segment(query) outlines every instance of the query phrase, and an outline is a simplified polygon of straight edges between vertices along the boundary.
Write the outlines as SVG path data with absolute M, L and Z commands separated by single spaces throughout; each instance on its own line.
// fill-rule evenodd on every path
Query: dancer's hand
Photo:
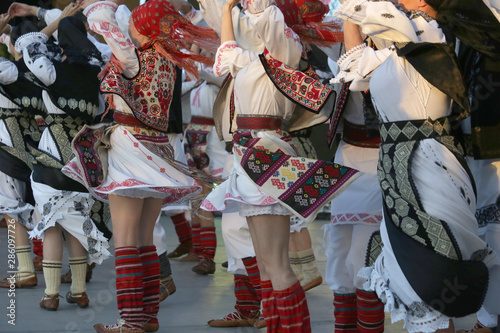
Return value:
M 84 0 L 81 2 L 80 9 L 84 10 L 84 9 L 92 4 L 97 2 L 101 0 Z
M 11 19 L 10 15 L 7 13 L 5 13 L 0 15 L 0 34 L 6 33 L 5 32 L 4 30 L 6 29 L 8 21 Z
M 71 2 L 63 9 L 63 10 L 59 18 L 61 19 L 68 16 L 72 16 L 74 15 L 81 10 L 81 6 L 83 2 L 83 0 L 77 0 L 79 1 Z
M 36 16 L 38 7 L 34 6 L 32 6 L 22 3 L 15 2 L 11 4 L 9 8 L 8 13 L 11 17 L 19 17 L 32 16 Z
M 240 2 L 240 0 L 229 0 L 224 4 L 223 8 L 226 9 L 232 10 L 232 8 L 233 8 L 239 4 Z

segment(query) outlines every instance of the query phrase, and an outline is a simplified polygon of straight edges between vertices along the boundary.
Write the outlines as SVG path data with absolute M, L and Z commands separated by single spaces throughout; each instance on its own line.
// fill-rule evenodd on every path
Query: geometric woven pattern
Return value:
M 500 224 L 500 206 L 498 202 L 493 204 L 479 208 L 476 210 L 476 214 L 475 214 L 480 228 L 486 227 L 490 224 Z
M 360 175 L 359 171 L 334 163 L 288 155 L 279 150 L 271 139 L 265 138 L 253 138 L 250 132 L 235 132 L 233 135 L 235 156 L 250 180 L 258 186 L 261 191 L 279 201 L 295 215 L 299 216 L 307 222 L 313 220 L 320 208 L 337 196 L 349 184 Z
M 451 128 L 447 118 L 442 118 L 435 121 L 425 120 L 395 122 L 382 124 L 380 129 L 382 140 L 378 169 L 378 175 L 383 194 L 383 200 L 389 216 L 386 216 L 387 222 L 391 222 L 403 232 L 426 247 L 445 257 L 456 260 L 461 260 L 461 253 L 445 222 L 432 217 L 424 211 L 421 204 L 410 174 L 407 170 L 411 170 L 411 158 L 420 141 L 427 138 L 433 138 L 444 144 L 452 151 L 460 151 L 457 147 L 446 144 L 454 140 L 449 134 Z

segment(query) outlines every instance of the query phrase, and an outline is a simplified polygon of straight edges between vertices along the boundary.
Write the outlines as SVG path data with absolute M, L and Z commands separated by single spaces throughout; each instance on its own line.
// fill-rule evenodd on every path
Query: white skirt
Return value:
M 163 198 L 163 206 L 177 203 L 182 200 L 199 192 L 201 187 L 195 184 L 194 180 L 170 165 L 163 159 L 149 150 L 125 127 L 120 125 L 113 128 L 109 141 L 110 146 L 107 152 L 107 174 L 101 184 L 96 187 L 90 187 L 82 170 L 85 166 L 80 167 L 80 162 L 75 158 L 62 168 L 63 173 L 85 185 L 92 195 L 103 201 L 108 201 L 108 195 L 112 194 L 121 196 L 137 198 Z M 97 129 L 103 125 L 92 127 Z
M 0 214 L 4 214 L 9 216 L 24 226 L 28 229 L 32 229 L 39 220 L 40 218 L 39 214 L 35 214 L 34 208 L 31 204 L 24 202 L 26 186 L 23 182 L 13 178 L 0 171 Z
M 280 204 L 277 200 L 261 191 L 248 177 L 243 169 L 237 159 L 233 155 L 233 168 L 225 181 L 212 191 L 202 203 L 201 208 L 210 211 L 220 211 L 224 213 L 239 212 L 242 217 L 262 215 L 291 215 L 291 212 Z M 266 137 L 279 144 L 282 151 L 286 154 L 295 155 L 295 151 L 292 146 L 274 135 L 262 131 L 253 133 L 255 137 Z
M 348 188 L 332 200 L 331 209 L 331 224 L 363 224 L 371 226 L 379 226 L 382 220 L 382 195 L 377 175 L 377 165 L 379 157 L 379 149 L 357 147 L 341 141 L 335 156 L 335 162 L 361 171 L 364 173 L 350 184 Z
M 77 239 L 88 252 L 88 262 L 101 264 L 103 260 L 111 256 L 108 250 L 109 246 L 108 241 L 104 236 L 102 232 L 98 230 L 90 215 L 91 209 L 94 201 L 88 193 L 58 190 L 44 184 L 32 181 L 33 193 L 42 217 L 30 233 L 31 238 L 39 238 L 43 240 L 45 230 L 53 226 L 57 223 L 65 230 Z

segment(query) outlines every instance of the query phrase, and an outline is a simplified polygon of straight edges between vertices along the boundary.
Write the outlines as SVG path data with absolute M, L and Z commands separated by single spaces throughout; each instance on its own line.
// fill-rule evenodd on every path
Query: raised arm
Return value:
M 116 12 L 118 8 L 118 1 L 104 1 L 86 0 L 83 6 L 88 3 L 91 4 L 85 8 L 84 13 L 87 17 L 90 29 L 99 34 L 103 37 L 110 48 L 113 54 L 124 67 L 123 74 L 128 77 L 133 77 L 139 72 L 140 66 L 135 47 L 126 32 L 122 32 L 119 27 L 116 17 Z
M 76 14 L 77 12 L 81 10 L 80 7 L 83 1 L 81 0 L 80 0 L 76 2 L 72 2 L 67 5 L 61 13 L 58 18 L 46 26 L 41 32 L 50 37 L 57 29 L 60 21 L 64 18 L 68 16 L 72 16 Z
M 222 9 L 221 28 L 221 42 L 222 44 L 228 41 L 236 41 L 233 28 L 232 15 L 232 10 L 239 2 L 239 0 L 228 0 L 224 5 Z

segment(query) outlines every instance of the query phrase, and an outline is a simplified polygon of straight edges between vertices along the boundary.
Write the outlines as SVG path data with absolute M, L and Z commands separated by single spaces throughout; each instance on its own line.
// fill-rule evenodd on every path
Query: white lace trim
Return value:
M 255 216 L 262 215 L 282 215 L 286 216 L 291 215 L 290 211 L 278 203 L 270 205 L 253 205 L 242 203 L 240 205 L 239 213 L 241 217 Z
M 338 66 L 342 69 L 346 68 L 344 62 L 348 61 L 350 57 L 351 58 L 357 58 L 361 56 L 364 50 L 367 46 L 363 43 L 356 46 L 351 49 L 341 56 L 337 62 Z
M 332 78 L 330 81 L 331 84 L 350 82 L 354 79 L 355 75 L 354 75 L 357 70 L 359 60 L 362 56 L 364 51 L 367 47 L 364 43 L 358 45 L 351 49 L 343 55 L 340 58 L 337 62 L 340 70 L 336 77 Z
M 43 33 L 39 32 L 31 32 L 23 35 L 18 38 L 15 43 L 15 50 L 20 53 L 22 53 L 25 48 L 29 45 L 36 42 L 40 42 L 44 44 L 48 41 L 48 36 Z
M 383 255 L 380 255 L 374 265 L 370 267 L 364 267 L 359 271 L 358 276 L 362 278 L 366 278 L 367 282 L 363 285 L 363 289 L 375 291 L 380 299 L 385 305 L 384 311 L 391 313 L 391 322 L 394 323 L 404 319 L 404 328 L 410 332 L 419 332 L 428 333 L 434 332 L 440 329 L 445 329 L 449 327 L 449 322 L 450 318 L 430 308 L 421 301 L 410 304 L 404 304 L 398 296 L 389 288 L 390 282 L 383 277 L 378 270 L 383 266 Z

